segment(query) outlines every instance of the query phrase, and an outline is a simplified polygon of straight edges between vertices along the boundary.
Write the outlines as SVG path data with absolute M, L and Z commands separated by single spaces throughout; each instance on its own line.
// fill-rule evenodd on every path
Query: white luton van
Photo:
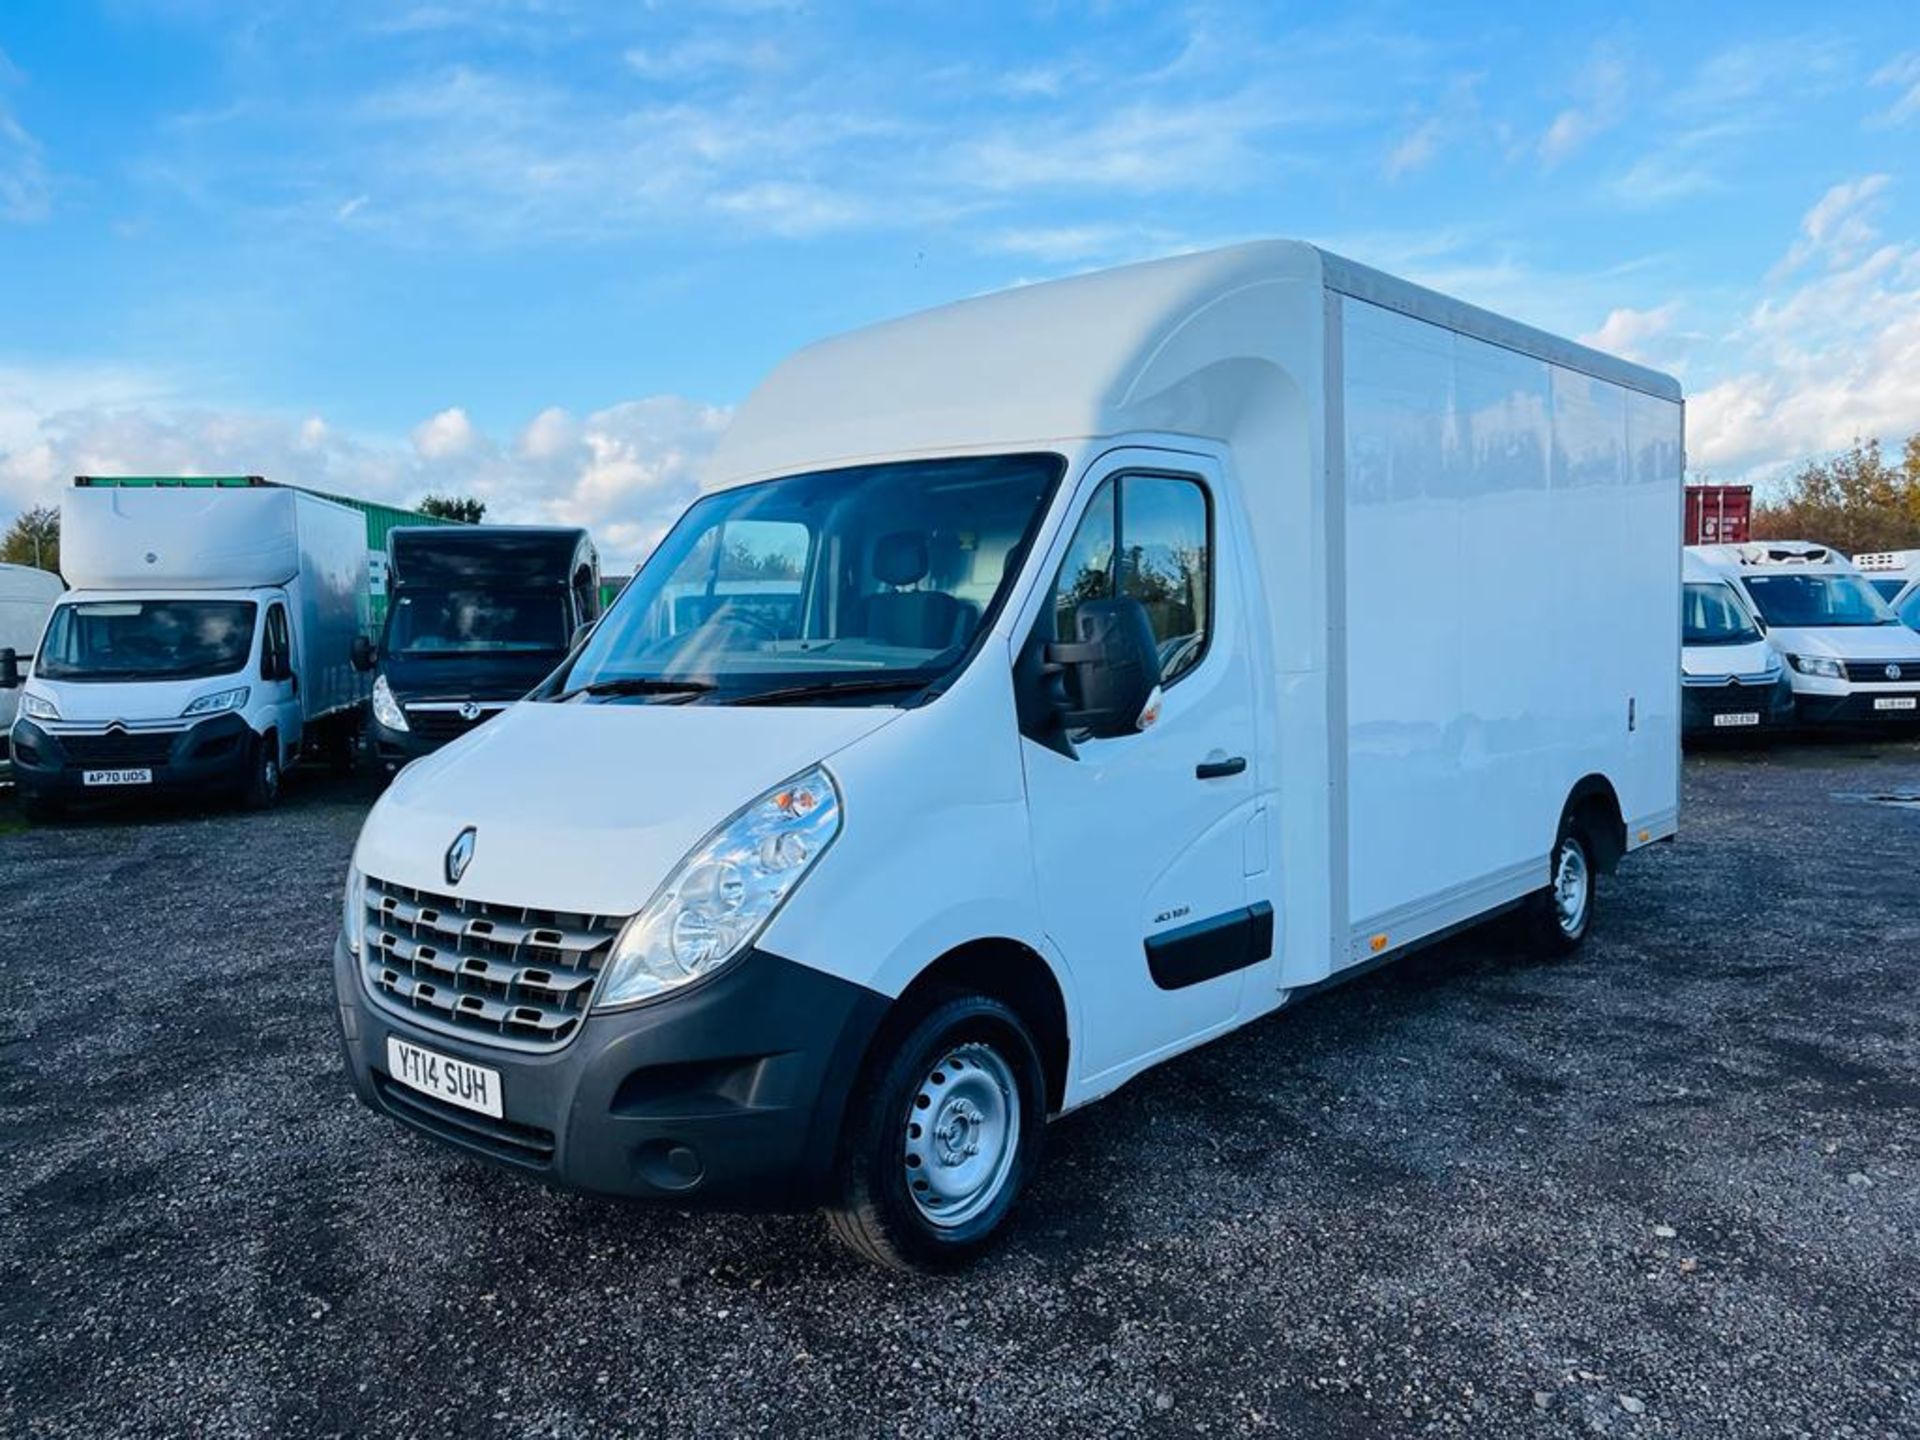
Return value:
M 11 778 L 10 733 L 18 707 L 19 692 L 30 670 L 50 609 L 64 588 L 58 575 L 32 566 L 0 564 L 0 781 Z
M 404 771 L 365 821 L 348 878 L 334 972 L 346 1060 L 366 1104 L 444 1141 L 554 1183 L 684 1205 L 823 1207 L 857 1250 L 898 1266 L 950 1266 L 987 1244 L 1034 1173 L 1046 1118 L 1095 1100 L 1157 1063 L 1436 936 L 1517 906 L 1543 950 L 1571 949 L 1594 923 L 1596 874 L 1676 830 L 1682 409 L 1674 381 L 1299 244 L 1271 241 L 1012 290 L 825 341 L 790 358 L 745 402 L 714 463 L 710 482 L 590 636 L 524 704 Z
M 55 607 L 12 734 L 16 781 L 29 814 L 54 814 L 72 800 L 166 793 L 232 794 L 257 807 L 277 800 L 283 771 L 304 753 L 348 755 L 364 718 L 367 682 L 353 664 L 355 639 L 367 633 L 369 597 L 365 519 L 353 509 L 295 489 L 262 484 L 203 486 L 79 477 L 62 504 L 62 568 L 71 588 Z

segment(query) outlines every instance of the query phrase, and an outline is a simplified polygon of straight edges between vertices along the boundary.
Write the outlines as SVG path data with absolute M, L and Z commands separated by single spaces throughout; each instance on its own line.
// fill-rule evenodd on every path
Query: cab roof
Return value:
M 1267 313 L 1250 304 L 1264 287 L 1324 287 L 1664 399 L 1679 401 L 1681 390 L 1672 378 L 1438 294 L 1297 240 L 1266 240 L 1020 287 L 936 308 L 820 341 L 791 355 L 746 399 L 706 471 L 710 489 L 789 471 L 891 457 L 1163 430 L 1227 438 L 1214 417 L 1232 410 L 1239 395 L 1232 362 L 1283 363 L 1283 338 L 1247 317 Z M 1153 403 L 1177 390 L 1190 399 L 1178 407 Z

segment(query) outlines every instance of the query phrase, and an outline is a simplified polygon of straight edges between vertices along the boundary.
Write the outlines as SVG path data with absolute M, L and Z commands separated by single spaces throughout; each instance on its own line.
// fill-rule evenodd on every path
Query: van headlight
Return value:
M 759 797 L 714 831 L 675 868 L 648 904 L 625 925 L 615 942 L 595 1005 L 601 1009 L 643 1001 L 718 970 L 745 951 L 841 830 L 839 794 L 825 769 L 817 765 Z
M 19 713 L 30 719 L 57 721 L 61 718 L 57 706 L 52 700 L 30 691 L 24 691 L 20 698 Z
M 1845 666 L 1839 659 L 1825 656 L 1789 654 L 1787 658 L 1795 670 L 1805 675 L 1844 680 L 1846 676 Z
M 229 711 L 244 708 L 250 695 L 250 686 L 241 686 L 200 696 L 191 701 L 181 713 L 183 718 Z
M 384 674 L 376 677 L 372 689 L 371 702 L 374 717 L 378 723 L 391 730 L 406 731 L 410 728 L 403 710 L 394 697 Z
M 342 922 L 343 936 L 350 954 L 358 957 L 361 952 L 364 934 L 366 909 L 365 904 L 366 885 L 364 873 L 354 864 L 350 863 L 343 899 Z

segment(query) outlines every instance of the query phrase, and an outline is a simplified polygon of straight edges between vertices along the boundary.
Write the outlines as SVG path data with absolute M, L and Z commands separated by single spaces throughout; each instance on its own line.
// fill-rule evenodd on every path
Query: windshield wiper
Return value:
M 773 704 L 843 694 L 884 693 L 910 690 L 919 691 L 927 689 L 933 682 L 925 678 L 892 677 L 818 682 L 741 695 L 726 702 L 737 705 Z
M 594 682 L 560 692 L 549 699 L 555 704 L 581 695 L 598 696 L 643 695 L 683 695 L 689 697 L 710 692 L 716 688 L 712 682 L 690 679 L 677 680 L 653 677 L 619 677 Z

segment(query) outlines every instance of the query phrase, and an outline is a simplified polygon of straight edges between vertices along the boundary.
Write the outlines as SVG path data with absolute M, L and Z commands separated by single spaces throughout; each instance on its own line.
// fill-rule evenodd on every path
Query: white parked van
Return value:
M 366 634 L 369 604 L 365 521 L 358 511 L 301 491 L 262 484 L 234 487 L 125 483 L 81 477 L 62 505 L 62 566 L 72 588 L 55 608 L 13 732 L 16 780 L 28 813 L 48 814 L 77 799 L 173 792 L 237 795 L 257 807 L 277 800 L 283 770 L 306 752 L 348 756 L 364 717 L 367 682 L 354 665 L 354 640 Z
M 1741 590 L 1695 547 L 1689 547 L 1684 558 L 1682 600 L 1683 734 L 1693 736 L 1742 735 L 1788 727 L 1792 724 L 1794 695 L 1784 662 L 1765 637 L 1763 626 L 1752 613 Z
M 742 407 L 696 500 L 583 645 L 528 702 L 404 771 L 365 822 L 348 879 L 335 976 L 346 1059 L 364 1102 L 446 1142 L 552 1182 L 682 1204 L 825 1207 L 856 1249 L 900 1266 L 952 1265 L 989 1241 L 1035 1169 L 1045 1119 L 1103 1096 L 1151 1065 L 1464 924 L 1518 906 L 1542 949 L 1571 949 L 1593 925 L 1596 875 L 1677 826 L 1681 404 L 1674 381 L 1296 243 L 1271 241 L 1018 289 L 829 340 L 788 359 Z
M 0 563 L 0 781 L 11 776 L 11 730 L 18 706 L 19 692 L 28 674 L 51 608 L 64 588 L 58 575 L 33 567 Z
M 1883 599 L 1893 602 L 1920 577 L 1920 550 L 1902 550 L 1858 553 L 1852 557 L 1854 564 Z
M 1807 725 L 1866 726 L 1906 725 L 1920 718 L 1920 637 L 1901 623 L 1893 610 L 1845 555 L 1827 546 L 1805 541 L 1766 541 L 1734 546 L 1699 547 L 1698 553 L 1737 582 L 1768 629 L 1768 640 L 1786 661 L 1795 694 L 1796 720 Z

